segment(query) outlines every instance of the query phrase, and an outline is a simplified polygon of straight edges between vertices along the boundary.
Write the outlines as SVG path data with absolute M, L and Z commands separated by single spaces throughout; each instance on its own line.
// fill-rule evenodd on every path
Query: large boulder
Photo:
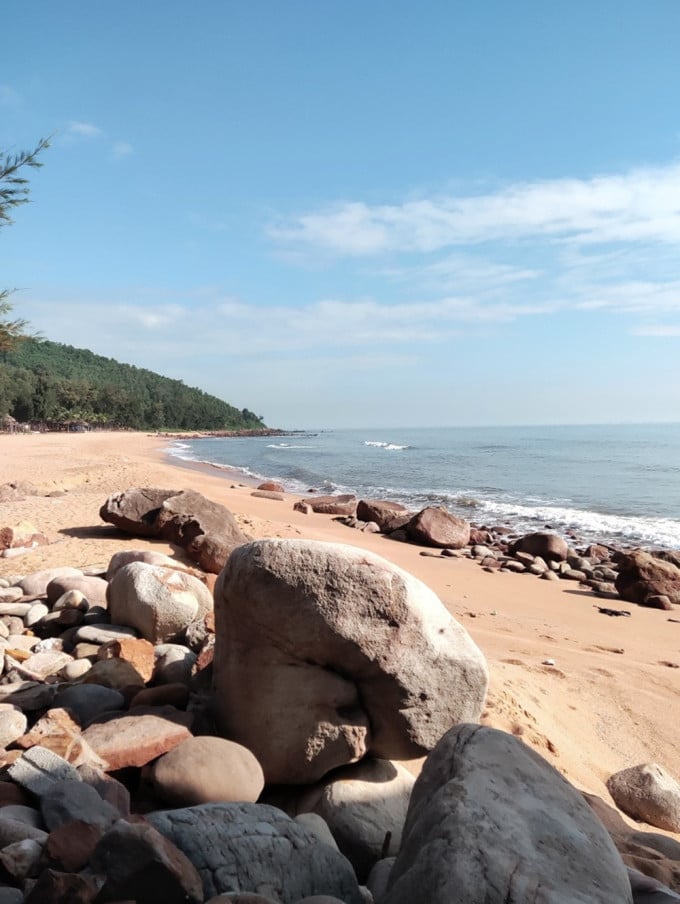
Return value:
M 631 817 L 667 831 L 680 832 L 680 784 L 663 767 L 655 763 L 649 763 L 631 767 L 614 774 L 607 780 L 607 786 L 614 801 L 621 810 Z
M 676 565 L 641 550 L 634 550 L 628 553 L 621 553 L 616 556 L 619 569 L 615 582 L 616 588 L 621 598 L 627 601 L 645 605 L 651 596 L 667 596 L 671 603 L 680 604 L 680 569 Z
M 115 493 L 109 496 L 99 512 L 101 519 L 128 533 L 139 536 L 159 537 L 159 531 L 156 525 L 156 518 L 163 502 L 177 493 L 177 491 L 154 488 L 140 488 L 136 487 Z
M 512 735 L 478 725 L 459 725 L 446 734 L 427 760 L 413 790 L 400 850 L 390 874 L 387 892 L 378 904 L 405 904 L 423 900 L 431 904 L 504 904 L 508 902 L 547 904 L 632 904 L 632 893 L 626 869 L 607 832 L 580 795 L 550 764 Z
M 489 678 L 484 657 L 464 629 L 453 619 L 433 592 L 420 581 L 377 555 L 349 546 L 311 541 L 269 539 L 246 544 L 233 552 L 215 587 L 214 708 L 217 722 L 224 735 L 248 747 L 261 763 L 267 783 L 308 783 L 319 779 L 333 768 L 357 761 L 369 753 L 382 759 L 408 759 L 425 755 L 454 723 L 479 719 Z
M 307 896 L 321 894 L 336 896 L 348 904 L 362 904 L 362 897 L 351 866 L 341 854 L 325 844 L 277 808 L 262 804 L 242 803 L 223 803 L 157 812 L 148 815 L 149 822 L 188 857 L 198 871 L 202 881 L 205 898 L 223 893 L 259 893 L 285 904 L 292 904 Z
M 409 539 L 413 542 L 422 545 L 440 548 L 460 549 L 468 545 L 470 537 L 470 525 L 467 520 L 458 518 L 452 515 L 443 507 L 427 507 L 415 515 L 406 525 L 406 532 Z
M 377 523 L 381 531 L 391 527 L 397 518 L 404 518 L 404 523 L 407 521 L 405 516 L 409 515 L 409 510 L 402 504 L 395 502 L 383 500 L 369 500 L 361 499 L 357 505 L 356 516 L 360 521 Z
M 155 524 L 160 534 L 164 539 L 182 546 L 190 557 L 206 571 L 217 574 L 225 564 L 232 550 L 250 539 L 239 527 L 232 513 L 224 506 L 207 499 L 199 493 L 191 490 L 186 490 L 165 500 L 158 511 Z
M 119 569 L 109 583 L 107 592 L 109 612 L 113 622 L 118 625 L 133 627 L 147 640 L 155 644 L 171 640 L 181 636 L 190 623 L 206 614 L 211 609 L 212 599 L 207 587 L 199 580 L 188 573 L 133 561 Z
M 351 516 L 356 514 L 357 508 L 357 500 L 356 496 L 349 494 L 339 494 L 337 495 L 322 495 L 306 498 L 302 500 L 303 503 L 309 505 L 313 512 L 318 513 L 340 516 Z
M 509 550 L 512 555 L 518 552 L 524 552 L 542 558 L 547 562 L 552 561 L 558 562 L 566 561 L 569 551 L 568 543 L 559 536 L 550 532 L 535 532 L 524 535 L 510 545 Z

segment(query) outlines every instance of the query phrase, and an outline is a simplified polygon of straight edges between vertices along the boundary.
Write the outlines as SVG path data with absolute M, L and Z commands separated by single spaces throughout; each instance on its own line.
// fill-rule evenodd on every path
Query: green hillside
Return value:
M 188 387 L 181 381 L 167 378 L 145 369 L 121 363 L 86 350 L 48 341 L 26 339 L 0 357 L 0 419 L 8 413 L 19 421 L 57 424 L 81 419 L 93 425 L 144 430 L 240 430 L 265 428 L 262 420 L 247 409 L 240 410 L 217 398 L 198 389 Z

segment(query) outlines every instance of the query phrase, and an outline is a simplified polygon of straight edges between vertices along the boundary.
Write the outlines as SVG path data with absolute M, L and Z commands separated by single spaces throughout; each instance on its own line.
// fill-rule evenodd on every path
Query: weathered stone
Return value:
M 100 766 L 107 766 L 95 753 L 82 738 L 79 725 L 71 717 L 67 709 L 53 708 L 40 718 L 29 732 L 17 740 L 17 745 L 26 748 L 40 746 L 51 751 L 75 766 L 85 763 Z
M 308 894 L 334 894 L 347 904 L 363 904 L 352 868 L 343 856 L 321 842 L 277 808 L 262 804 L 224 803 L 151 813 L 148 818 L 155 827 L 187 855 L 200 874 L 206 898 L 222 893 L 264 893 L 285 904 L 292 904 Z
M 47 833 L 41 829 L 27 824 L 24 820 L 12 818 L 4 815 L 0 809 L 0 850 L 8 845 L 27 839 L 36 840 L 40 845 L 44 844 L 47 838 Z
M 108 582 L 100 577 L 83 575 L 81 576 L 60 576 L 55 578 L 47 585 L 46 592 L 48 601 L 53 604 L 69 591 L 79 591 L 90 605 L 106 606 L 106 591 Z
M 60 872 L 52 869 L 46 869 L 41 874 L 26 896 L 24 904 L 92 904 L 98 892 L 98 886 L 94 877 L 84 874 Z
M 190 714 L 175 710 L 171 707 L 163 707 L 154 712 L 141 710 L 131 711 L 126 715 L 112 718 L 105 722 L 95 723 L 89 726 L 83 733 L 83 737 L 96 753 L 108 763 L 111 772 L 129 766 L 142 766 L 191 737 L 191 733 L 186 725 L 192 723 Z
M 130 795 L 128 789 L 119 781 L 103 771 L 88 764 L 83 764 L 78 767 L 78 773 L 82 781 L 95 789 L 101 798 L 111 804 L 118 812 L 122 818 L 127 818 L 130 814 Z
M 460 549 L 468 545 L 470 533 L 470 523 L 464 519 L 457 518 L 441 507 L 427 507 L 412 517 L 406 526 L 407 535 L 411 541 L 423 545 L 441 548 Z
M 680 785 L 664 768 L 655 763 L 638 765 L 621 771 L 611 776 L 607 782 L 607 787 L 617 806 L 629 816 L 668 831 L 680 832 Z
M 113 658 L 100 660 L 92 664 L 81 680 L 86 684 L 97 684 L 112 689 L 120 690 L 127 687 L 136 686 L 143 687 L 146 683 L 144 678 L 135 668 L 132 664 L 124 659 Z
M 356 513 L 358 519 L 367 522 L 375 522 L 382 532 L 385 527 L 393 522 L 396 517 L 402 516 L 410 514 L 407 508 L 403 505 L 399 503 L 385 500 L 369 500 L 363 499 L 358 502 Z
M 264 490 L 253 490 L 250 495 L 254 497 L 267 499 L 275 501 L 284 501 L 285 497 L 283 493 L 274 491 Z
M 239 527 L 233 515 L 225 506 L 207 499 L 193 490 L 186 490 L 164 501 L 156 518 L 156 525 L 162 537 L 183 547 L 190 558 L 198 563 L 206 571 L 218 574 L 226 562 L 232 550 L 250 539 Z
M 121 491 L 109 496 L 99 512 L 101 519 L 128 533 L 138 536 L 148 536 L 155 537 L 159 536 L 159 530 L 156 524 L 156 519 L 162 504 L 166 499 L 176 495 L 177 491 L 154 488 L 130 488 L 125 491 Z
M 616 588 L 621 598 L 627 601 L 646 605 L 648 597 L 665 596 L 672 604 L 680 604 L 680 568 L 673 564 L 641 550 L 635 550 L 629 553 L 621 553 L 616 556 L 619 571 L 615 581 Z
M 81 725 L 86 725 L 97 716 L 107 712 L 120 710 L 124 707 L 125 699 L 119 691 L 97 684 L 75 685 L 61 689 L 53 701 L 55 706 L 70 710 Z
M 151 550 L 126 550 L 114 554 L 109 563 L 106 572 L 106 580 L 110 581 L 116 572 L 122 567 L 133 562 L 137 562 L 180 570 L 189 571 L 190 569 L 178 560 L 164 554 Z
M 677 894 L 667 886 L 635 869 L 628 868 L 628 873 L 633 899 L 633 904 L 677 904 L 680 900 L 680 894 Z
M 348 546 L 296 540 L 263 540 L 235 549 L 216 586 L 216 638 L 214 676 L 216 718 L 225 735 L 254 751 L 269 783 L 310 783 L 334 768 L 361 759 L 368 751 L 381 758 L 408 759 L 424 755 L 450 726 L 464 719 L 479 719 L 487 686 L 487 670 L 483 656 L 468 635 L 424 584 L 377 555 Z M 243 686 L 251 688 L 246 698 Z
M 365 880 L 374 864 L 383 857 L 395 855 L 399 850 L 411 792 L 415 779 L 405 767 L 388 761 L 365 759 L 360 763 L 334 772 L 321 788 L 312 788 L 301 798 L 297 811 L 311 810 L 321 816 L 328 825 L 341 851 L 351 862 L 360 881 Z
M 130 702 L 130 707 L 151 706 L 161 706 L 170 705 L 179 709 L 186 709 L 189 698 L 189 689 L 185 683 L 174 683 L 172 684 L 162 685 L 155 687 L 149 687 L 141 690 L 134 696 Z
M 100 840 L 90 860 L 90 868 L 106 877 L 98 901 L 132 900 L 139 904 L 192 904 L 201 904 L 204 899 L 201 877 L 185 854 L 152 826 L 143 822 L 128 822 L 120 819 Z
M 203 583 L 187 573 L 139 563 L 131 563 L 118 570 L 109 584 L 108 595 L 110 616 L 115 623 L 134 627 L 145 638 L 153 643 L 168 641 L 181 636 L 188 625 L 200 615 L 212 608 L 212 597 Z
M 75 632 L 74 639 L 76 643 L 81 642 L 96 644 L 101 645 L 109 641 L 126 637 L 138 637 L 139 633 L 132 627 L 116 624 L 88 624 L 81 627 Z
M 390 874 L 386 902 L 398 904 L 426 901 L 430 904 L 503 904 L 510 901 L 560 904 L 633 904 L 628 874 L 608 834 L 578 792 L 547 762 L 512 735 L 477 725 L 459 725 L 446 734 L 429 757 L 414 787 L 400 850 Z
M 95 789 L 81 780 L 79 775 L 77 780 L 67 780 L 56 782 L 42 796 L 40 802 L 42 816 L 49 831 L 77 819 L 106 831 L 119 817 L 117 809 L 101 798 Z
M 81 577 L 83 572 L 78 569 L 64 566 L 35 572 L 23 578 L 18 584 L 25 596 L 36 597 L 45 596 L 48 584 L 56 578 L 68 576 Z
M 37 875 L 39 868 L 44 846 L 34 839 L 24 839 L 4 847 L 0 852 L 0 862 L 10 875 L 19 881 L 28 877 Z
M 129 663 L 142 678 L 144 683 L 150 681 L 154 671 L 155 657 L 153 644 L 142 638 L 134 638 L 122 637 L 118 639 L 109 641 L 101 645 L 97 654 L 99 660 L 114 659 L 120 659 Z
M 10 704 L 0 704 L 0 747 L 5 748 L 15 741 L 25 733 L 27 725 L 27 719 L 24 713 L 18 708 Z
M 26 659 L 22 665 L 22 671 L 34 679 L 39 680 L 43 680 L 49 676 L 57 674 L 61 668 L 74 660 L 71 656 L 63 652 L 56 650 L 36 653 Z
M 61 825 L 51 831 L 45 846 L 45 850 L 52 866 L 67 872 L 78 872 L 86 866 L 97 845 L 103 834 L 102 828 L 80 820 L 72 820 Z
M 566 561 L 569 551 L 568 543 L 558 535 L 548 532 L 534 532 L 523 536 L 511 544 L 509 548 L 510 553 L 514 555 L 518 552 L 527 552 L 535 556 L 539 556 L 547 562 L 552 561 Z
M 21 521 L 17 523 L 9 525 L 4 525 L 0 527 L 0 550 L 22 547 L 32 547 L 49 544 L 49 539 L 43 534 L 32 524 L 26 521 Z
M 219 802 L 255 802 L 262 791 L 264 784 L 262 769 L 252 753 L 241 745 L 219 738 L 206 736 L 189 738 L 158 759 L 151 769 L 151 778 L 155 789 L 160 798 L 173 806 L 192 806 L 197 804 Z
M 192 671 L 198 658 L 186 645 L 162 643 L 156 645 L 154 650 L 155 660 L 153 679 L 155 684 L 166 684 L 183 683 L 188 685 L 191 679 Z
M 308 498 L 302 500 L 303 503 L 309 505 L 313 512 L 318 513 L 340 516 L 355 515 L 357 507 L 357 500 L 356 496 L 349 494 L 341 494 L 337 495 L 321 495 Z
M 14 763 L 9 768 L 9 774 L 13 780 L 40 798 L 47 793 L 54 783 L 66 779 L 80 780 L 78 774 L 74 766 L 63 758 L 45 747 L 35 746 L 28 750 Z

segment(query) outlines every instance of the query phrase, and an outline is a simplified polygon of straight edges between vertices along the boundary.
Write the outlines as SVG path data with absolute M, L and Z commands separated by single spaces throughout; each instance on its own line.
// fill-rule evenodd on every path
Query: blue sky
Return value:
M 31 174 L 31 198 L 0 237 L 0 285 L 19 288 L 14 306 L 42 335 L 182 379 L 263 415 L 268 424 L 287 427 L 411 426 L 680 420 L 680 4 L 675 0 L 578 3 L 367 0 L 225 0 L 94 3 L 83 0 L 33 0 L 4 14 L 0 72 L 0 148 L 20 151 L 53 133 L 42 170 Z

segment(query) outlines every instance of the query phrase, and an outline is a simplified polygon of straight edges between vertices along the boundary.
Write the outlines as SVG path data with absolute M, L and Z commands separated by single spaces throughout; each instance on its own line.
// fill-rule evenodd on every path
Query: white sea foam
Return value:
M 409 445 L 402 445 L 379 441 L 364 441 L 364 446 L 381 448 L 387 451 L 402 451 L 411 448 Z
M 275 449 L 298 450 L 313 449 L 315 446 L 307 445 L 300 445 L 284 443 L 277 444 L 268 444 L 266 448 Z

